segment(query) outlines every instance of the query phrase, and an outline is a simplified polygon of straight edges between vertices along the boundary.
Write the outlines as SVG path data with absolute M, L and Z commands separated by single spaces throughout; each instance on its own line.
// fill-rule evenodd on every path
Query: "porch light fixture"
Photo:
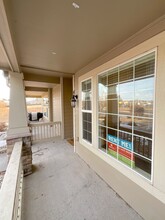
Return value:
M 71 105 L 74 109 L 75 108 L 77 100 L 78 100 L 78 95 L 73 95 L 71 101 Z

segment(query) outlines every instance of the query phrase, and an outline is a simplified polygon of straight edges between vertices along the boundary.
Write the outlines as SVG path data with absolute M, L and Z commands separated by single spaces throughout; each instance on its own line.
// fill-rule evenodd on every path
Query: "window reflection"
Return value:
M 105 86 L 106 84 L 107 86 L 107 75 L 105 74 L 101 76 L 99 76 L 99 81 L 98 79 L 99 84 L 101 84 Z
M 106 126 L 106 114 L 99 114 L 99 124 L 102 125 Z
M 118 68 L 114 69 L 108 72 L 108 84 L 111 84 L 119 82 L 118 81 L 118 69 L 116 69 Z
M 86 101 L 86 110 L 91 110 L 91 101 Z
M 87 100 L 91 100 L 91 91 L 85 91 L 87 92 L 82 92 L 82 100 L 85 100 L 83 101 Z
M 152 138 L 152 125 L 153 121 L 152 119 L 142 118 L 134 118 L 134 133 L 141 136 L 145 137 Z
M 135 104 L 134 111 L 134 115 L 137 116 L 149 117 L 153 117 L 153 87 L 154 79 L 153 77 L 149 77 L 151 78 L 147 78 L 138 80 L 135 81 L 135 99 L 134 106 Z
M 108 91 L 108 97 L 106 98 L 111 99 L 119 97 L 118 96 L 118 85 L 112 85 L 107 87 Z
M 152 90 L 154 87 L 154 77 L 150 77 L 148 78 L 142 78 L 144 79 L 135 80 L 135 92 L 143 90 Z
M 154 95 L 154 82 L 155 60 L 155 52 L 151 52 L 150 54 L 145 55 L 130 62 L 119 66 L 118 67 L 106 72 L 98 77 L 99 84 L 98 87 L 99 94 L 98 109 L 101 114 L 99 114 L 99 137 L 99 148 L 104 149 L 110 155 L 114 157 L 130 167 L 131 169 L 135 169 L 137 172 L 150 179 L 151 177 L 152 140 L 153 115 Z
M 99 111 L 99 112 L 103 112 L 106 113 L 107 111 L 107 100 L 103 101 L 99 101 L 98 105 Z
M 114 100 L 107 100 L 108 106 L 107 105 L 108 109 L 108 113 L 112 113 L 117 114 L 118 112 L 118 100 L 116 99 L 112 99 Z
M 151 101 L 137 100 L 139 101 L 135 101 L 134 108 L 134 115 L 137 116 L 149 117 L 152 118 L 153 116 L 153 102 Z
M 120 116 L 119 119 L 119 129 L 125 131 L 133 133 L 132 132 L 132 117 L 126 116 L 122 117 L 124 116 Z
M 121 114 L 128 115 L 132 115 L 133 105 L 133 101 L 125 100 L 120 100 L 119 103 L 119 113 Z
M 154 74 L 155 64 L 155 54 L 154 52 L 138 59 L 136 59 L 135 64 L 135 75 L 136 79 L 138 77 L 146 76 L 152 74 Z
M 108 127 L 114 128 L 117 129 L 118 125 L 117 127 L 118 123 L 118 119 L 117 121 L 118 117 L 117 115 L 110 115 L 109 113 L 108 118 Z
M 106 128 L 101 126 L 99 126 L 99 137 L 106 139 Z
M 116 139 L 117 137 L 117 130 L 112 129 L 108 128 L 108 134 L 114 136 Z
M 129 82 L 119 84 L 119 93 L 120 97 L 121 97 L 123 93 L 127 93 L 127 96 L 130 92 L 131 94 L 131 98 L 134 91 L 134 82 L 132 81 Z M 129 95 L 128 98 L 130 99 Z
M 106 152 L 106 141 L 100 138 L 99 139 L 99 149 L 104 150 L 102 151 Z
M 112 129 L 108 129 L 107 140 L 108 140 L 107 145 L 107 153 L 116 158 L 117 158 L 117 148 L 118 148 L 117 144 L 118 142 L 117 131 Z
M 107 95 L 108 91 L 107 87 L 103 85 L 100 83 L 99 84 L 98 88 L 99 90 L 99 100 L 106 100 L 107 99 Z
M 134 145 L 134 152 L 135 152 L 141 155 L 150 159 L 151 159 L 152 155 L 152 141 L 142 137 L 136 136 L 135 135 L 133 139 L 134 143 L 133 141 Z
M 131 62 L 125 65 L 121 65 L 123 66 L 119 67 L 119 82 L 120 82 L 128 80 L 133 79 L 133 62 Z
M 143 158 L 138 155 L 134 154 L 134 156 L 135 164 L 133 168 L 139 173 L 146 177 L 150 179 L 151 175 L 151 161 L 146 160 L 148 159 Z
M 83 82 L 82 83 L 82 91 L 92 90 L 91 89 L 91 80 L 90 79 Z
M 141 91 L 135 90 L 135 100 L 142 100 L 150 102 L 153 102 L 153 89 L 148 90 L 147 91 L 145 90 L 139 90 Z
M 91 101 L 82 101 L 82 109 L 85 110 L 91 110 Z
M 123 132 L 119 132 L 119 137 L 122 141 L 123 140 L 127 141 L 131 144 L 128 146 L 130 151 L 132 148 L 132 134 L 127 133 Z M 123 147 L 123 146 L 122 145 L 122 147 Z

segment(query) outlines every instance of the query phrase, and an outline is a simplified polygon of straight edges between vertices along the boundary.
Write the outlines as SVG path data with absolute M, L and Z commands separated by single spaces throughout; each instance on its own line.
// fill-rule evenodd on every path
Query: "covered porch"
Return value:
M 159 0 L 133 1 L 129 0 L 121 1 L 105 0 L 105 2 L 93 0 L 87 2 L 80 0 L 75 1 L 40 1 L 0 0 L 0 67 L 3 71 L 10 89 L 10 101 L 9 124 L 7 135 L 7 151 L 9 162 L 0 193 L 0 218 L 7 220 L 23 219 L 28 220 L 66 219 L 71 220 L 141 219 L 140 215 L 145 219 L 165 220 L 165 192 L 164 157 L 165 153 L 164 142 L 164 103 L 165 42 L 165 0 Z M 28 123 L 27 114 L 26 97 L 44 97 L 46 92 L 48 100 L 49 122 L 45 123 Z M 144 137 L 143 133 L 137 134 L 134 128 L 134 121 L 136 117 L 134 105 L 136 101 L 146 106 L 146 102 L 153 106 L 152 113 L 146 120 L 150 122 L 152 129 L 151 137 Z M 120 92 L 123 83 L 132 83 L 132 96 L 130 100 L 130 111 L 122 112 L 120 106 L 121 97 Z M 148 90 L 149 95 L 145 97 L 146 86 L 137 88 L 137 98 L 135 94 L 135 85 L 138 79 L 142 79 L 155 76 L 155 81 Z M 149 164 L 149 178 L 134 169 L 134 157 L 141 159 L 139 167 L 145 167 L 144 158 Z M 125 117 L 132 120 L 130 132 L 120 125 L 120 119 Z M 67 142 L 67 138 L 72 138 L 74 142 L 74 148 Z M 136 142 L 143 151 L 136 152 L 134 147 Z M 110 147 L 114 148 L 113 156 L 107 153 Z M 116 137 L 116 141 L 111 142 L 109 134 Z M 126 85 L 122 93 L 130 94 Z M 154 51 L 152 59 L 145 57 Z M 75 104 L 75 108 L 71 108 L 71 98 Z M 136 66 L 140 69 L 136 79 Z M 144 155 L 144 148 L 151 152 Z M 154 62 L 153 66 L 147 66 L 150 61 Z M 152 74 L 148 74 L 148 69 L 154 70 Z M 105 100 L 105 107 L 99 104 Z M 122 140 L 126 146 L 119 146 Z M 99 81 L 100 76 L 104 75 L 104 79 Z M 100 83 L 102 96 L 98 88 Z M 147 117 L 142 114 L 139 119 Z M 141 94 L 145 96 L 141 101 Z M 138 141 L 134 141 L 136 136 Z
M 23 202 L 23 208 L 22 219 L 27 220 L 35 220 L 40 219 L 45 220 L 47 219 L 52 220 L 56 219 L 67 220 L 73 219 L 80 220 L 93 220 L 99 219 L 110 220 L 117 219 L 138 220 L 142 219 L 131 207 L 127 205 L 125 201 L 120 198 L 93 170 L 76 154 L 74 154 L 72 145 L 71 145 L 65 140 L 56 139 L 48 142 L 41 143 L 37 143 L 32 146 L 33 156 L 33 174 L 24 179 Z

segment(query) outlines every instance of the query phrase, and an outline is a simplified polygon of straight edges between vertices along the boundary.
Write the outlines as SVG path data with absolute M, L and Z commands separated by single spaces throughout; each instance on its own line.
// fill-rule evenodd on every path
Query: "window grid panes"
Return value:
M 153 133 L 153 116 L 154 96 L 155 52 L 150 53 L 125 64 L 119 66 L 98 76 L 98 143 L 98 147 L 106 153 L 115 158 L 137 172 L 151 180 L 152 151 Z
M 83 82 L 82 83 L 82 138 L 87 141 L 87 142 L 92 143 L 92 109 L 91 102 L 92 104 L 91 91 L 91 79 L 90 79 Z

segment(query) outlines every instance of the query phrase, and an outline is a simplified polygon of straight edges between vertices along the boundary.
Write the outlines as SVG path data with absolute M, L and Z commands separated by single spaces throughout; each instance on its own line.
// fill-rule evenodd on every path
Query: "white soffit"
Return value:
M 133 35 L 165 14 L 165 0 L 148 0 L 142 1 L 134 0 L 92 0 L 88 1 L 80 0 L 74 3 L 79 4 L 79 8 L 74 8 L 72 0 L 48 0 L 44 1 L 24 0 L 6 0 L 5 4 L 9 22 L 17 54 L 19 64 L 23 73 L 27 68 L 31 68 L 39 74 L 43 70 L 51 70 L 51 74 L 57 74 L 52 72 L 54 71 L 71 75 L 70 73 L 74 73 L 105 53 L 118 45 Z
M 11 64 L 7 55 L 1 39 L 0 40 L 0 69 L 5 70 L 13 70 Z

